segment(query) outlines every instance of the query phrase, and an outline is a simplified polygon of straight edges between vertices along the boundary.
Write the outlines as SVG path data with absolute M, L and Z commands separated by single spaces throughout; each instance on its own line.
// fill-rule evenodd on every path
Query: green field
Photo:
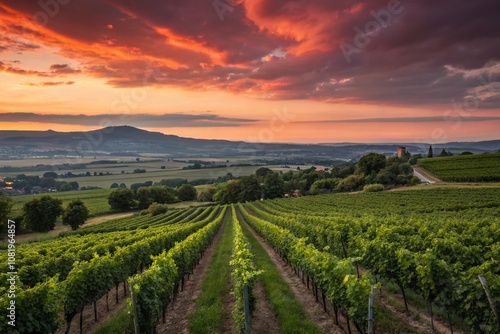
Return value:
M 89 210 L 90 216 L 101 215 L 112 212 L 108 204 L 108 196 L 114 189 L 98 189 L 96 190 L 86 190 L 62 192 L 47 193 L 52 197 L 61 199 L 64 207 L 71 201 L 75 199 L 81 199 L 86 205 Z M 39 194 L 30 194 L 32 195 L 10 196 L 14 203 L 11 214 L 13 218 L 22 214 L 22 208 L 24 204 L 34 198 L 43 196 Z
M 157 182 L 164 179 L 181 178 L 190 181 L 201 179 L 214 179 L 224 176 L 228 173 L 232 173 L 234 177 L 238 177 L 253 174 L 256 170 L 263 166 L 241 166 L 214 168 L 190 169 L 186 170 L 182 168 L 191 164 L 180 162 L 163 160 L 151 162 L 143 161 L 138 162 L 130 158 L 124 159 L 109 159 L 108 160 L 115 160 L 119 163 L 103 164 L 92 164 L 95 160 L 84 159 L 85 168 L 81 169 L 68 168 L 58 169 L 52 170 L 59 174 L 66 174 L 70 172 L 76 175 L 89 172 L 91 176 L 83 176 L 58 178 L 57 181 L 63 181 L 68 182 L 77 181 L 80 187 L 84 187 L 93 186 L 103 188 L 108 188 L 114 183 L 125 183 L 127 187 L 134 183 L 142 183 L 148 181 Z M 19 167 L 21 169 L 14 172 L 0 172 L 0 177 L 15 177 L 20 174 L 33 175 L 37 175 L 41 177 L 47 171 L 31 171 L 28 169 L 43 162 L 31 159 L 32 160 L 14 160 L 4 163 L 5 166 Z M 218 159 L 217 163 L 225 164 L 248 163 L 248 161 L 241 160 L 233 158 L 229 163 Z M 60 164 L 62 161 L 51 160 L 43 161 L 44 164 L 51 165 Z M 285 171 L 290 170 L 274 166 L 264 166 L 276 170 L 281 170 Z M 133 173 L 137 169 L 142 169 L 147 171 L 144 173 Z
M 215 179 L 224 176 L 228 173 L 232 173 L 234 177 L 249 175 L 254 173 L 260 166 L 229 167 L 225 168 L 210 168 L 190 170 L 183 170 L 182 168 L 168 169 L 163 170 L 156 167 L 150 167 L 140 165 L 143 167 L 133 166 L 136 168 L 141 168 L 146 169 L 147 173 L 139 173 L 119 174 L 86 177 L 64 178 L 63 180 L 68 182 L 75 181 L 79 183 L 80 187 L 85 186 L 97 186 L 103 188 L 109 188 L 112 183 L 125 183 L 128 187 L 134 183 L 142 183 L 148 181 L 158 182 L 164 179 L 182 178 L 191 181 L 199 179 Z M 280 170 L 279 168 L 267 166 L 274 170 Z
M 427 158 L 418 160 L 418 165 L 424 168 L 443 181 L 450 182 L 496 182 L 500 181 L 500 152 L 493 154 L 480 154 L 459 156 Z

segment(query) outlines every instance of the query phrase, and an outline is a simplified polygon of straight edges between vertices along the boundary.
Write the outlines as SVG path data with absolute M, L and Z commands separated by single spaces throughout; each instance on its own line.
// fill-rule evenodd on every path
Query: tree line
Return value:
M 152 186 L 146 185 L 131 189 L 125 188 L 119 188 L 111 193 L 108 198 L 108 202 L 112 210 L 119 212 L 128 211 L 136 209 L 141 210 L 148 209 L 153 203 L 160 204 L 170 204 L 182 201 L 187 201 L 196 200 L 198 193 L 195 187 L 189 184 L 184 184 L 174 189 L 166 186 Z
M 418 156 L 407 155 L 400 158 L 396 157 L 387 158 L 384 154 L 370 153 L 360 158 L 358 163 L 349 163 L 342 167 L 337 166 L 332 168 L 318 169 L 314 167 L 292 170 L 285 172 L 274 172 L 266 167 L 259 168 L 254 174 L 225 182 L 216 185 L 213 200 L 223 204 L 275 198 L 289 196 L 317 195 L 323 193 L 344 192 L 364 190 L 369 191 L 378 191 L 388 187 L 420 184 L 419 179 L 413 175 L 413 169 L 410 161 L 416 163 Z
M 54 229 L 58 218 L 61 218 L 62 224 L 70 226 L 74 230 L 84 224 L 89 217 L 89 211 L 85 204 L 79 199 L 75 199 L 68 203 L 67 207 L 63 207 L 61 200 L 48 195 L 44 195 L 33 199 L 25 203 L 22 210 L 22 215 L 13 219 L 16 223 L 16 232 L 22 231 L 47 232 Z M 10 214 L 13 203 L 11 199 L 3 196 L 0 199 L 0 218 L 2 223 L 11 218 Z

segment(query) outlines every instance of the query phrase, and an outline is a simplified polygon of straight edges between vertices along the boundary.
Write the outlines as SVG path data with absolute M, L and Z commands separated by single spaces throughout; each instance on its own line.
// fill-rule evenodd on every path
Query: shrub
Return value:
M 416 176 L 412 176 L 410 180 L 410 185 L 412 185 L 413 186 L 421 183 L 420 179 Z
M 384 186 L 381 184 L 368 184 L 370 185 L 365 185 L 363 189 L 366 192 L 379 192 L 384 190 Z
M 213 197 L 214 197 L 216 191 L 215 187 L 208 187 L 200 192 L 197 197 L 198 201 L 203 202 L 209 202 L 213 201 Z
M 156 203 L 153 203 L 149 206 L 148 211 L 151 215 L 151 216 L 155 216 L 157 215 L 166 213 L 168 210 L 168 206 L 165 204 L 159 204 L 155 202 Z

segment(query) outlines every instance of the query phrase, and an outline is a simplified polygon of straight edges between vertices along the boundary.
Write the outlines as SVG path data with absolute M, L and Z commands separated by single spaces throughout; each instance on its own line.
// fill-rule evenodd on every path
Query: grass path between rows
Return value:
M 232 251 L 232 245 L 233 225 L 231 221 L 231 210 L 228 210 L 223 225 L 222 235 L 216 247 L 215 253 L 209 270 L 201 283 L 201 292 L 197 298 L 194 310 L 189 316 L 189 333 L 196 334 L 219 333 L 227 333 L 233 329 L 230 307 L 228 297 L 231 297 L 230 292 L 230 268 L 229 264 Z
M 280 333 L 295 334 L 310 334 L 323 333 L 313 321 L 309 320 L 301 304 L 295 297 L 292 291 L 281 275 L 274 263 L 265 250 L 250 230 L 247 225 L 240 216 L 239 218 L 244 234 L 250 245 L 250 249 L 254 256 L 254 260 L 258 269 L 262 269 L 263 273 L 259 275 L 259 279 L 262 283 L 272 309 L 277 319 Z

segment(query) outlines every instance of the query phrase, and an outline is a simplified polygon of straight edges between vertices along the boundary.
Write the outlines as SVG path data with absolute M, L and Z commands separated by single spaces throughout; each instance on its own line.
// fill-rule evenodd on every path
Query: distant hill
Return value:
M 85 132 L 27 131 L 0 131 L 0 159 L 6 159 L 26 157 L 33 155 L 68 155 L 122 154 L 127 153 L 133 154 L 154 153 L 169 155 L 175 157 L 224 157 L 237 156 L 268 157 L 308 157 L 349 160 L 356 159 L 369 152 L 376 152 L 390 155 L 395 154 L 400 143 L 370 144 L 345 143 L 339 144 L 300 144 L 272 143 L 264 144 L 222 140 L 211 140 L 188 138 L 148 131 L 129 126 L 116 126 Z M 496 141 L 452 143 L 433 145 L 435 153 L 442 148 L 453 152 L 466 150 L 476 153 L 500 150 L 500 139 Z M 411 153 L 422 153 L 426 154 L 429 144 L 408 143 L 404 144 Z

